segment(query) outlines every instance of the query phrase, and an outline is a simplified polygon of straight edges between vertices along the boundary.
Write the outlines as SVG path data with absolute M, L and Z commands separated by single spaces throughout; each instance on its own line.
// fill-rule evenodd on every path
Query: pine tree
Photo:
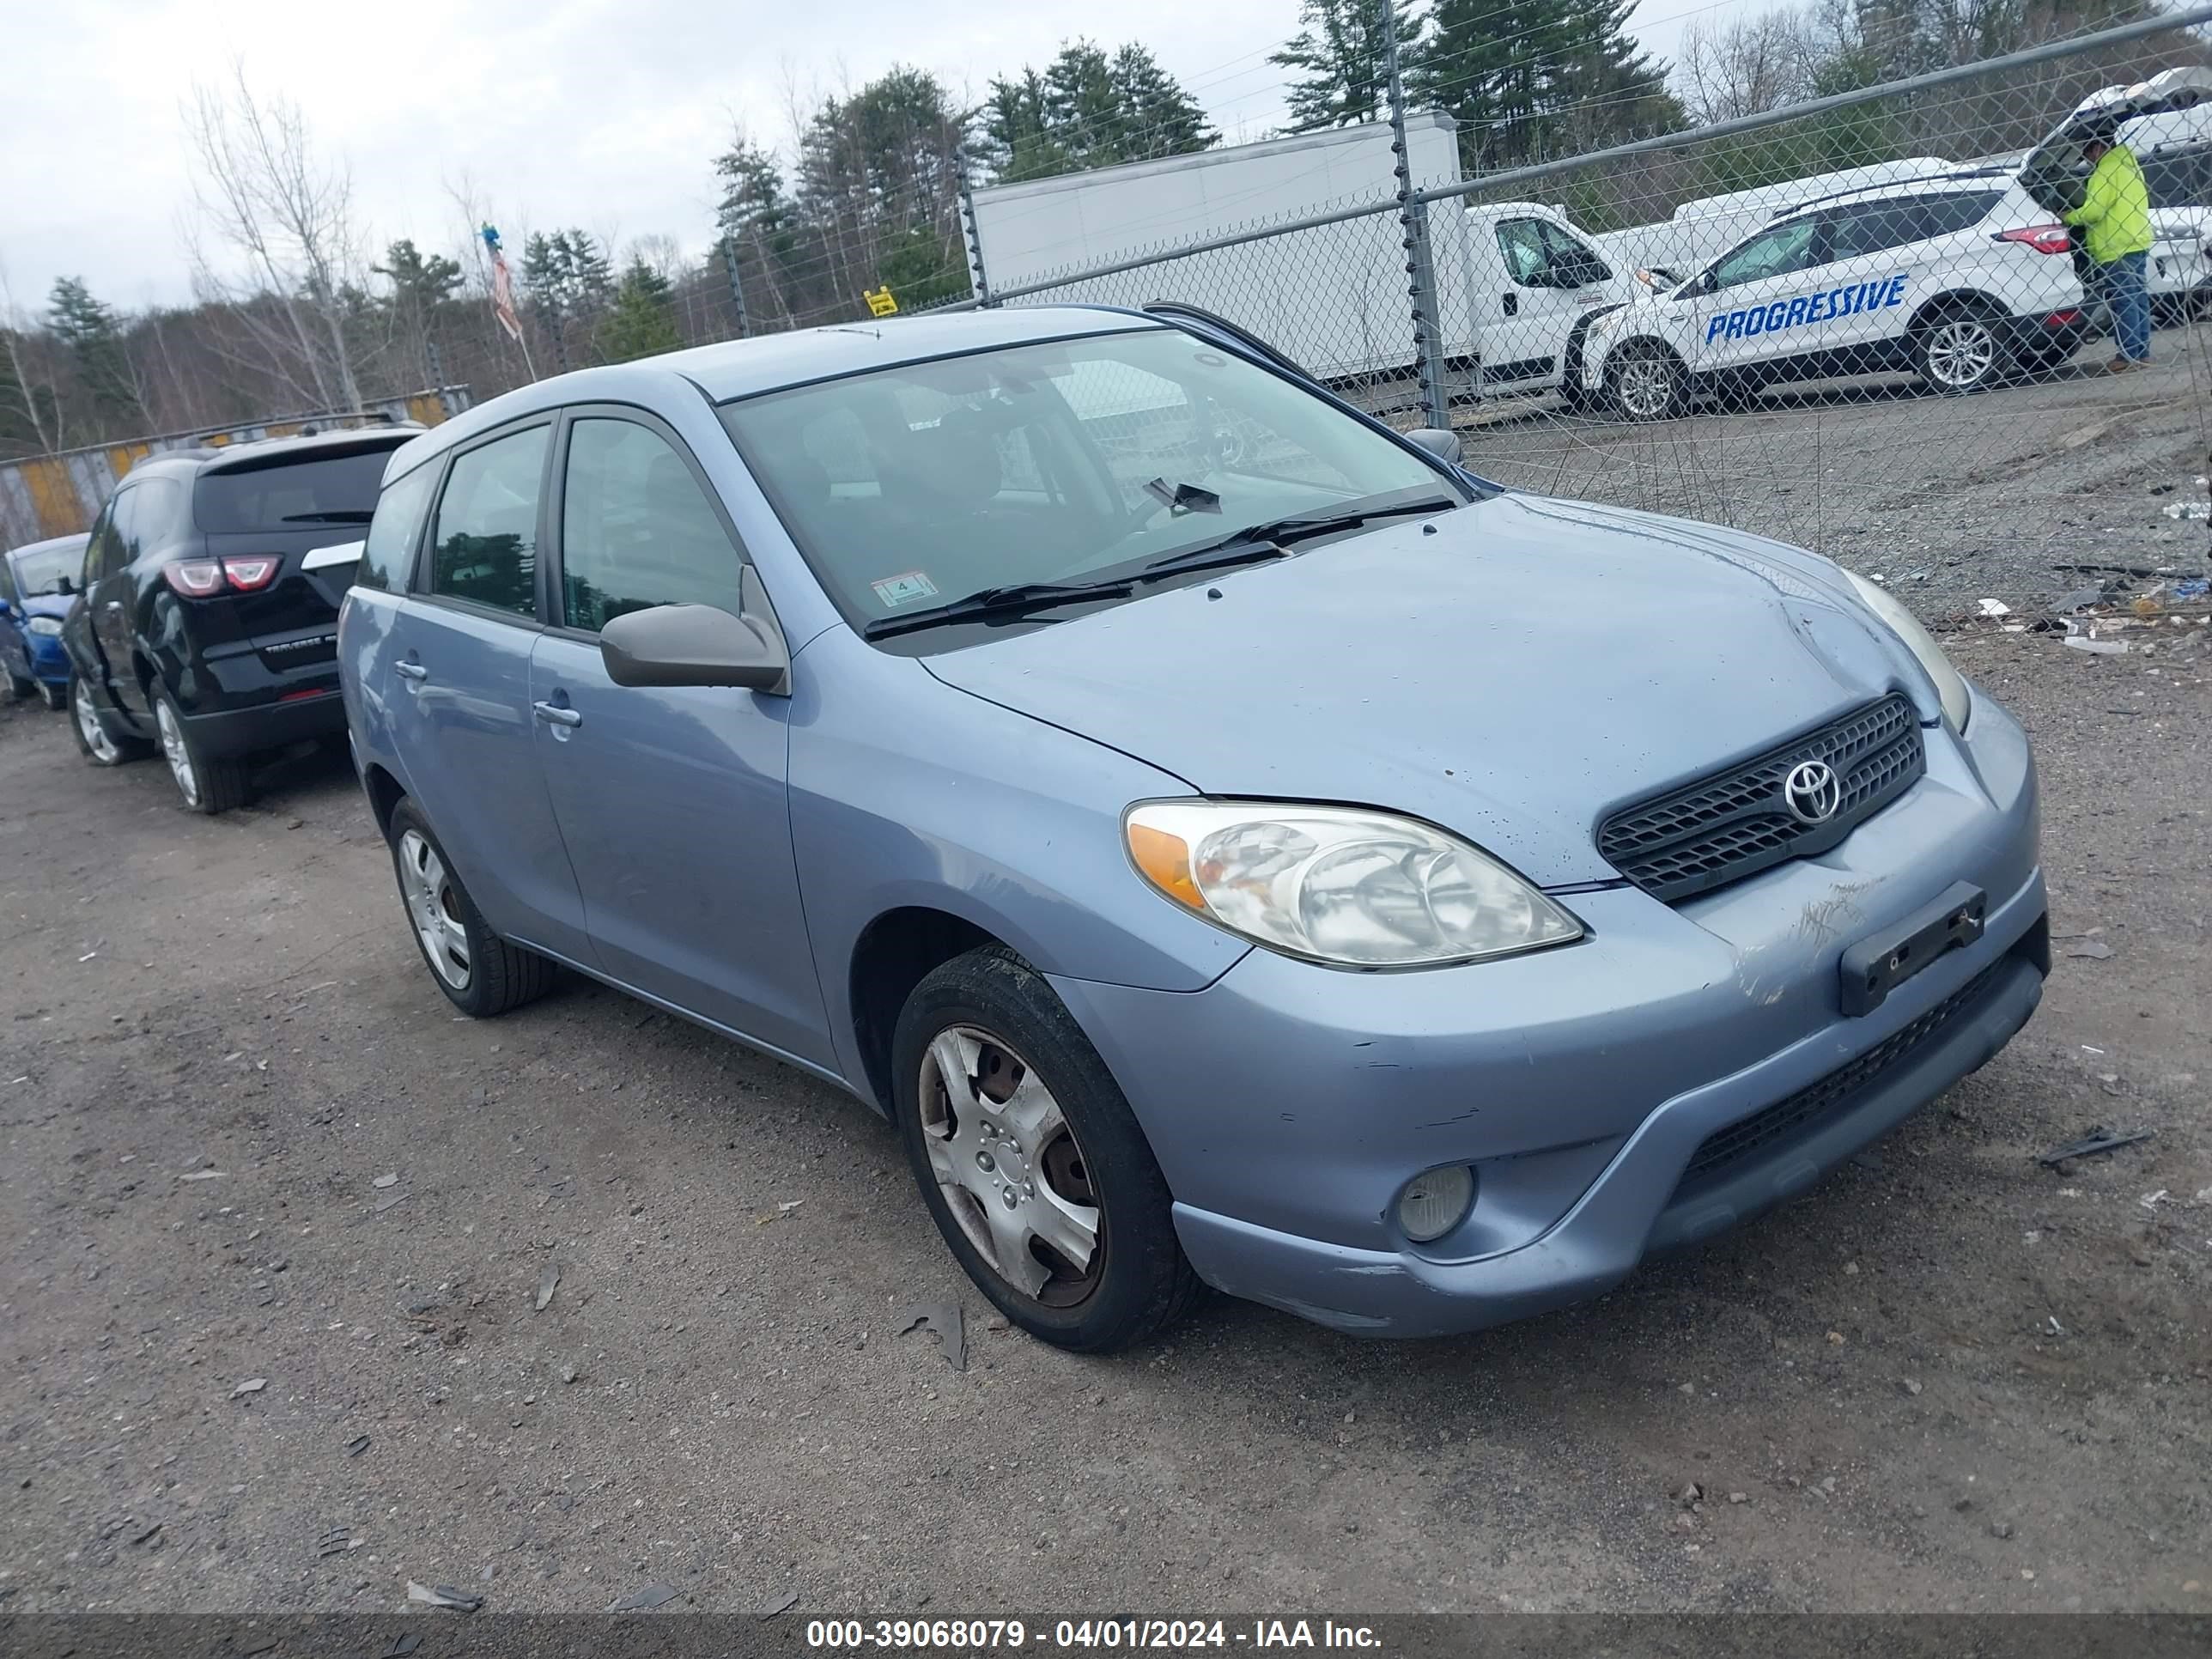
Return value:
M 1511 167 L 1680 125 L 1680 108 L 1665 89 L 1666 65 L 1645 53 L 1626 30 L 1633 0 L 1436 0 L 1431 32 L 1408 77 L 1419 101 L 1450 112 L 1459 125 L 1462 163 L 1472 172 Z
M 462 281 L 462 268 L 457 261 L 439 253 L 423 254 L 410 239 L 400 239 L 389 244 L 383 264 L 371 266 L 373 271 L 387 278 L 392 286 L 393 306 L 410 315 L 419 315 L 453 296 Z
M 57 280 L 50 294 L 47 326 L 69 351 L 80 383 L 98 416 L 109 418 L 142 411 L 121 323 L 112 308 L 92 295 L 81 277 L 64 276 Z
M 1385 45 L 1378 0 L 1303 0 L 1301 32 L 1268 60 L 1276 66 L 1305 71 L 1286 88 L 1286 102 L 1294 131 L 1305 131 L 1388 118 L 1388 96 Z M 1425 46 L 1427 19 L 1407 8 L 1400 12 L 1397 25 L 1401 65 L 1418 63 Z
M 523 286 L 536 301 L 565 317 L 591 317 L 605 309 L 613 296 L 614 281 L 609 262 L 594 239 L 582 229 L 568 228 L 549 234 L 533 232 L 526 240 L 521 273 Z
M 1218 135 L 1207 123 L 1202 106 L 1139 44 L 1124 45 L 1114 57 L 1110 74 L 1121 118 L 1118 161 L 1147 160 L 1204 150 L 1218 142 Z
M 626 362 L 676 349 L 682 344 L 672 306 L 672 287 L 667 279 L 640 258 L 634 258 L 622 276 L 610 307 L 597 330 L 597 344 L 605 360 L 613 362 Z
M 1111 54 L 1088 39 L 1068 42 L 1042 72 L 1025 67 L 1016 79 L 994 78 L 981 124 L 993 171 L 1002 180 L 1026 179 L 1203 150 L 1218 141 L 1200 106 L 1140 45 L 1127 44 Z

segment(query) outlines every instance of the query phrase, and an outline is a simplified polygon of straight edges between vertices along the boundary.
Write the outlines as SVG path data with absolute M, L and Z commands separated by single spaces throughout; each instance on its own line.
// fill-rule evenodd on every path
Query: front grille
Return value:
M 1917 781 L 1925 770 L 1924 744 L 1916 713 L 1905 697 L 1893 695 L 1779 747 L 1699 781 L 1613 813 L 1601 823 L 1596 838 L 1601 856 L 1635 884 L 1670 903 L 1717 888 L 1786 860 L 1825 852 Z M 1818 823 L 1803 823 L 1784 805 L 1784 782 L 1796 765 L 1816 759 L 1832 766 L 1842 786 L 1841 801 L 1832 817 Z
M 1809 1132 L 1853 1105 L 1893 1069 L 1906 1061 L 1982 995 L 1996 975 L 2014 960 L 2008 956 L 1983 970 L 1954 994 L 1863 1054 L 1796 1094 L 1715 1133 L 1702 1142 L 1686 1166 L 1677 1189 L 1677 1195 L 1711 1182 L 1743 1160 Z

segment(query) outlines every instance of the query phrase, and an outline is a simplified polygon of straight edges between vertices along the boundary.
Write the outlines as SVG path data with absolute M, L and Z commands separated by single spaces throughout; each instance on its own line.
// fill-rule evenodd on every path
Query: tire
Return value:
M 979 1289 L 1012 1321 L 1038 1339 L 1073 1352 L 1112 1353 L 1147 1342 L 1185 1315 L 1202 1288 L 1180 1249 L 1171 1218 L 1171 1195 L 1140 1128 L 1105 1064 L 1045 981 L 1013 953 L 996 945 L 971 951 L 940 965 L 921 981 L 901 1012 L 893 1036 L 894 1110 L 916 1180 L 945 1243 Z M 1012 1267 L 1000 1271 L 1002 1249 Z
M 1625 418 L 1638 422 L 1677 418 L 1686 411 L 1688 402 L 1686 375 L 1678 358 L 1656 341 L 1630 341 L 1616 349 L 1605 372 L 1609 401 Z
M 11 696 L 15 700 L 21 701 L 29 699 L 38 689 L 40 683 L 31 678 L 17 675 L 10 670 L 7 675 Z
M 250 797 L 251 769 L 244 759 L 208 756 L 166 689 L 157 685 L 151 691 L 160 746 L 185 807 L 206 816 L 220 815 L 243 805 Z
M 82 753 L 89 763 L 98 766 L 112 767 L 147 757 L 154 747 L 141 738 L 113 736 L 99 713 L 89 684 L 72 668 L 68 690 L 73 728 Z
M 558 966 L 545 957 L 501 939 L 485 923 L 412 800 L 402 798 L 391 814 L 386 831 L 400 895 L 409 912 L 411 931 L 433 980 L 455 1007 L 473 1018 L 494 1018 L 543 997 L 557 982 Z
M 60 711 L 68 708 L 70 701 L 68 687 L 64 684 L 46 681 L 38 682 L 40 691 L 48 709 Z
M 1917 324 L 1913 335 L 1914 368 L 1923 380 L 1942 395 L 1964 397 L 2000 383 L 2014 371 L 2011 355 L 1996 318 L 1978 307 L 1960 305 L 1942 309 Z

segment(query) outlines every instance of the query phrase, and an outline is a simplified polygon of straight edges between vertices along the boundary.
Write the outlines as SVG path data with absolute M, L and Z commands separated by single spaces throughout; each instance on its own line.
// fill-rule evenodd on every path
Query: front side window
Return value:
M 628 612 L 671 604 L 705 604 L 736 615 L 739 610 L 741 562 L 713 507 L 684 458 L 658 434 L 634 421 L 587 416 L 570 426 L 562 510 L 561 574 L 563 619 L 569 627 L 596 632 L 608 621 Z
M 1809 268 L 1814 263 L 1818 226 L 1815 218 L 1809 217 L 1761 233 L 1723 258 L 1713 268 L 1713 287 L 1721 289 L 1790 274 Z
M 389 592 L 404 592 L 411 573 L 415 553 L 439 469 L 434 462 L 420 465 L 385 489 L 379 496 L 367 534 L 357 581 L 360 586 Z
M 102 576 L 107 568 L 108 547 L 113 538 L 112 528 L 115 503 L 112 497 L 96 520 L 89 532 L 82 555 L 78 586 L 81 591 L 87 590 Z
M 1550 260 L 1540 221 L 1521 218 L 1500 221 L 1496 228 L 1496 237 L 1510 276 L 1517 285 L 1540 286 L 1548 281 Z
M 550 427 L 540 424 L 468 451 L 454 459 L 437 509 L 431 578 L 432 592 L 536 618 L 535 576 L 539 496 Z
M 1465 499 L 1416 454 L 1298 386 L 1177 329 L 1149 328 L 918 362 L 742 400 L 722 409 L 726 426 L 824 586 L 856 625 L 949 603 L 991 587 L 1023 583 L 1090 581 L 1127 574 L 1273 520 L 1388 500 Z
M 101 576 L 113 575 L 124 569 L 132 559 L 138 485 L 134 483 L 118 489 L 109 507 L 104 535 L 99 538 Z

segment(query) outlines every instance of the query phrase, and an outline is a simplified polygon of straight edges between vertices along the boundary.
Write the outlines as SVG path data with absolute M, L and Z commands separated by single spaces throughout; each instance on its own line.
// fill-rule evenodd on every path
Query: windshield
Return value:
M 375 506 L 384 470 L 394 444 L 249 468 L 218 470 L 202 474 L 194 490 L 194 513 L 200 528 L 210 532 L 293 530 L 334 524 L 368 524 Z
M 1465 498 L 1421 459 L 1291 383 L 1180 330 L 1154 328 L 920 362 L 744 400 L 721 410 L 727 427 L 823 585 L 857 627 L 1018 584 L 1090 582 L 1127 573 L 1276 520 L 1426 495 L 1455 504 Z
M 81 539 L 21 550 L 12 556 L 12 563 L 22 594 L 25 598 L 58 593 L 59 579 L 66 575 L 74 580 L 81 569 L 84 555 L 84 541 Z

